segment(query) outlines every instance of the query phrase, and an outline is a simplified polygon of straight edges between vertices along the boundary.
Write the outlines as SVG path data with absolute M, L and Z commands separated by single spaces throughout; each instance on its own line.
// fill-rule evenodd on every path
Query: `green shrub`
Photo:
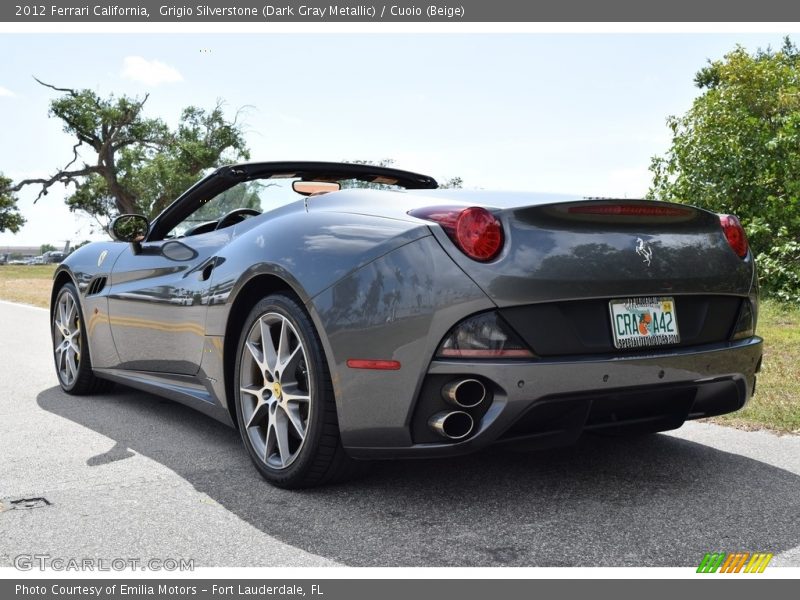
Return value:
M 789 237 L 786 228 L 780 228 L 775 238 L 775 244 L 768 250 L 759 254 L 756 259 L 759 272 L 759 280 L 765 294 L 785 302 L 800 304 L 800 242 Z

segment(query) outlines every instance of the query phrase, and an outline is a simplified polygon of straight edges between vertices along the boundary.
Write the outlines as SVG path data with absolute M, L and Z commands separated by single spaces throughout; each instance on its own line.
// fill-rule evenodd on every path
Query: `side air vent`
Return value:
M 89 284 L 87 290 L 86 295 L 89 296 L 97 294 L 103 290 L 105 286 L 107 281 L 107 277 L 101 276 L 93 279 Z

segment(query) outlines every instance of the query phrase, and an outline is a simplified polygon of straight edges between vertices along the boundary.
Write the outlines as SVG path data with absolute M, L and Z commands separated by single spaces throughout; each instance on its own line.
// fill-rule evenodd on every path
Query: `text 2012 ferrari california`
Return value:
M 679 427 L 685 420 L 738 411 L 753 393 L 763 345 L 755 333 L 759 292 L 753 258 L 737 217 L 672 203 L 535 194 L 437 189 L 434 178 L 401 170 L 363 165 L 310 162 L 236 164 L 218 169 L 189 189 L 151 223 L 141 215 L 119 215 L 109 227 L 116 241 L 90 243 L 73 253 L 56 269 L 51 308 L 55 366 L 64 391 L 84 395 L 114 381 L 179 401 L 237 428 L 257 470 L 272 483 L 285 487 L 311 486 L 346 477 L 360 459 L 456 455 L 499 443 L 531 448 L 573 443 L 583 432 L 655 432 Z

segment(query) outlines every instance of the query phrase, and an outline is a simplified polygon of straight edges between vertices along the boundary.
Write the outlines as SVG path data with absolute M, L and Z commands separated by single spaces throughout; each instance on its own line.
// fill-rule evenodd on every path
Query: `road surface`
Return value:
M 589 437 L 574 448 L 530 454 L 490 451 L 459 459 L 375 463 L 368 477 L 343 485 L 300 492 L 280 491 L 263 482 L 253 469 L 235 431 L 181 405 L 123 387 L 96 397 L 70 397 L 59 390 L 52 363 L 46 310 L 0 302 L 0 530 L 0 566 L 10 566 L 19 554 L 43 554 L 66 558 L 191 558 L 200 566 L 694 566 L 707 551 L 773 551 L 773 565 L 800 566 L 800 438 L 693 423 L 676 432 L 629 440 Z M 21 508 L 25 499 L 31 500 L 32 508 Z

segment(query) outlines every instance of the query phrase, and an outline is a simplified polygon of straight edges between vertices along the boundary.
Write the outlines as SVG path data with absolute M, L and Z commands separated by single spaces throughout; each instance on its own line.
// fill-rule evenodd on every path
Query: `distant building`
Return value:
M 21 255 L 24 259 L 41 255 L 41 246 L 0 246 L 0 255 L 4 255 L 8 256 L 13 255 Z

